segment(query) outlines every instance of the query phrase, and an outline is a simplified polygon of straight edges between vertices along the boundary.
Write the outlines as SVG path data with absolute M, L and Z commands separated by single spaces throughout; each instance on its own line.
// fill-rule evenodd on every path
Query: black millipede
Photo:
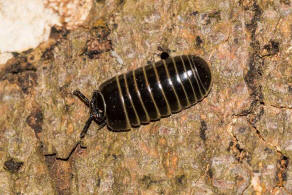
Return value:
M 90 116 L 85 125 L 80 135 L 81 139 L 84 137 L 92 121 L 95 121 L 101 127 L 107 125 L 110 130 L 119 132 L 129 130 L 133 127 L 138 127 L 142 124 L 146 124 L 152 121 L 160 120 L 160 118 L 169 116 L 193 105 L 202 100 L 210 91 L 212 83 L 211 71 L 206 61 L 197 56 L 191 55 L 181 55 L 183 56 L 169 57 L 159 61 L 113 77 L 100 85 L 99 89 L 93 92 L 91 102 L 77 89 L 72 93 L 77 96 L 86 106 L 90 108 Z

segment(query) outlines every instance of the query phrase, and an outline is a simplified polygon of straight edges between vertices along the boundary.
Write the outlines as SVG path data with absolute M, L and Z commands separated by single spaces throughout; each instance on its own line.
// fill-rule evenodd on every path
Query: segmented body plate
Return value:
M 208 64 L 200 57 L 188 55 L 171 57 L 164 60 L 151 64 L 145 66 L 114 77 L 106 81 L 100 86 L 100 90 L 104 98 L 106 106 L 106 118 L 108 127 L 114 131 L 122 131 L 130 129 L 132 126 L 136 127 L 159 119 L 178 112 L 195 104 L 207 95 L 211 87 L 211 73 Z

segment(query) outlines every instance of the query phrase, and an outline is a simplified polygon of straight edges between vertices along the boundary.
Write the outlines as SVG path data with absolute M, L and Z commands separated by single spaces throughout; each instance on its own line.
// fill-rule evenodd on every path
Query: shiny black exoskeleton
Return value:
M 158 120 L 162 117 L 166 117 L 174 113 L 176 113 L 195 104 L 201 100 L 209 93 L 212 82 L 211 72 L 207 63 L 201 57 L 190 55 L 182 55 L 184 56 L 169 57 L 160 61 L 116 76 L 102 83 L 98 91 L 94 91 L 90 102 L 80 91 L 76 90 L 72 93 L 80 98 L 90 109 L 90 116 L 85 125 L 81 133 L 80 137 L 84 137 L 93 119 L 100 126 L 107 125 L 113 131 L 124 131 L 128 130 L 132 127 L 137 127 L 142 124 L 146 124 L 152 121 Z

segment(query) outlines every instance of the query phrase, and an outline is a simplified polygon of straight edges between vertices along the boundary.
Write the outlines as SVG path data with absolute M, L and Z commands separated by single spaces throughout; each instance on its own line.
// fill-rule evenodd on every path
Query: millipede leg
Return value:
M 167 60 L 165 59 L 169 58 L 169 54 L 166 52 L 162 52 L 160 55 L 161 60 Z
M 74 90 L 73 95 L 77 96 L 87 107 L 90 107 L 90 101 L 78 90 Z

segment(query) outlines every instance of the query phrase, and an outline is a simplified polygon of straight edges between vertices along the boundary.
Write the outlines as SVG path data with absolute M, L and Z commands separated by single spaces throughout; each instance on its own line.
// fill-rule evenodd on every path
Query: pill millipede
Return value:
M 211 71 L 206 61 L 200 57 L 193 55 L 184 55 L 173 57 L 168 56 L 155 63 L 150 63 L 147 65 L 116 76 L 104 82 L 100 85 L 99 90 L 95 90 L 92 94 L 92 98 L 90 102 L 78 89 L 73 92 L 90 110 L 90 116 L 85 125 L 80 135 L 81 139 L 84 137 L 92 121 L 94 121 L 101 127 L 107 125 L 110 130 L 119 132 L 129 130 L 133 127 L 138 127 L 142 124 L 148 123 L 181 111 L 197 103 L 207 96 L 211 88 L 212 82 L 212 78 Z

